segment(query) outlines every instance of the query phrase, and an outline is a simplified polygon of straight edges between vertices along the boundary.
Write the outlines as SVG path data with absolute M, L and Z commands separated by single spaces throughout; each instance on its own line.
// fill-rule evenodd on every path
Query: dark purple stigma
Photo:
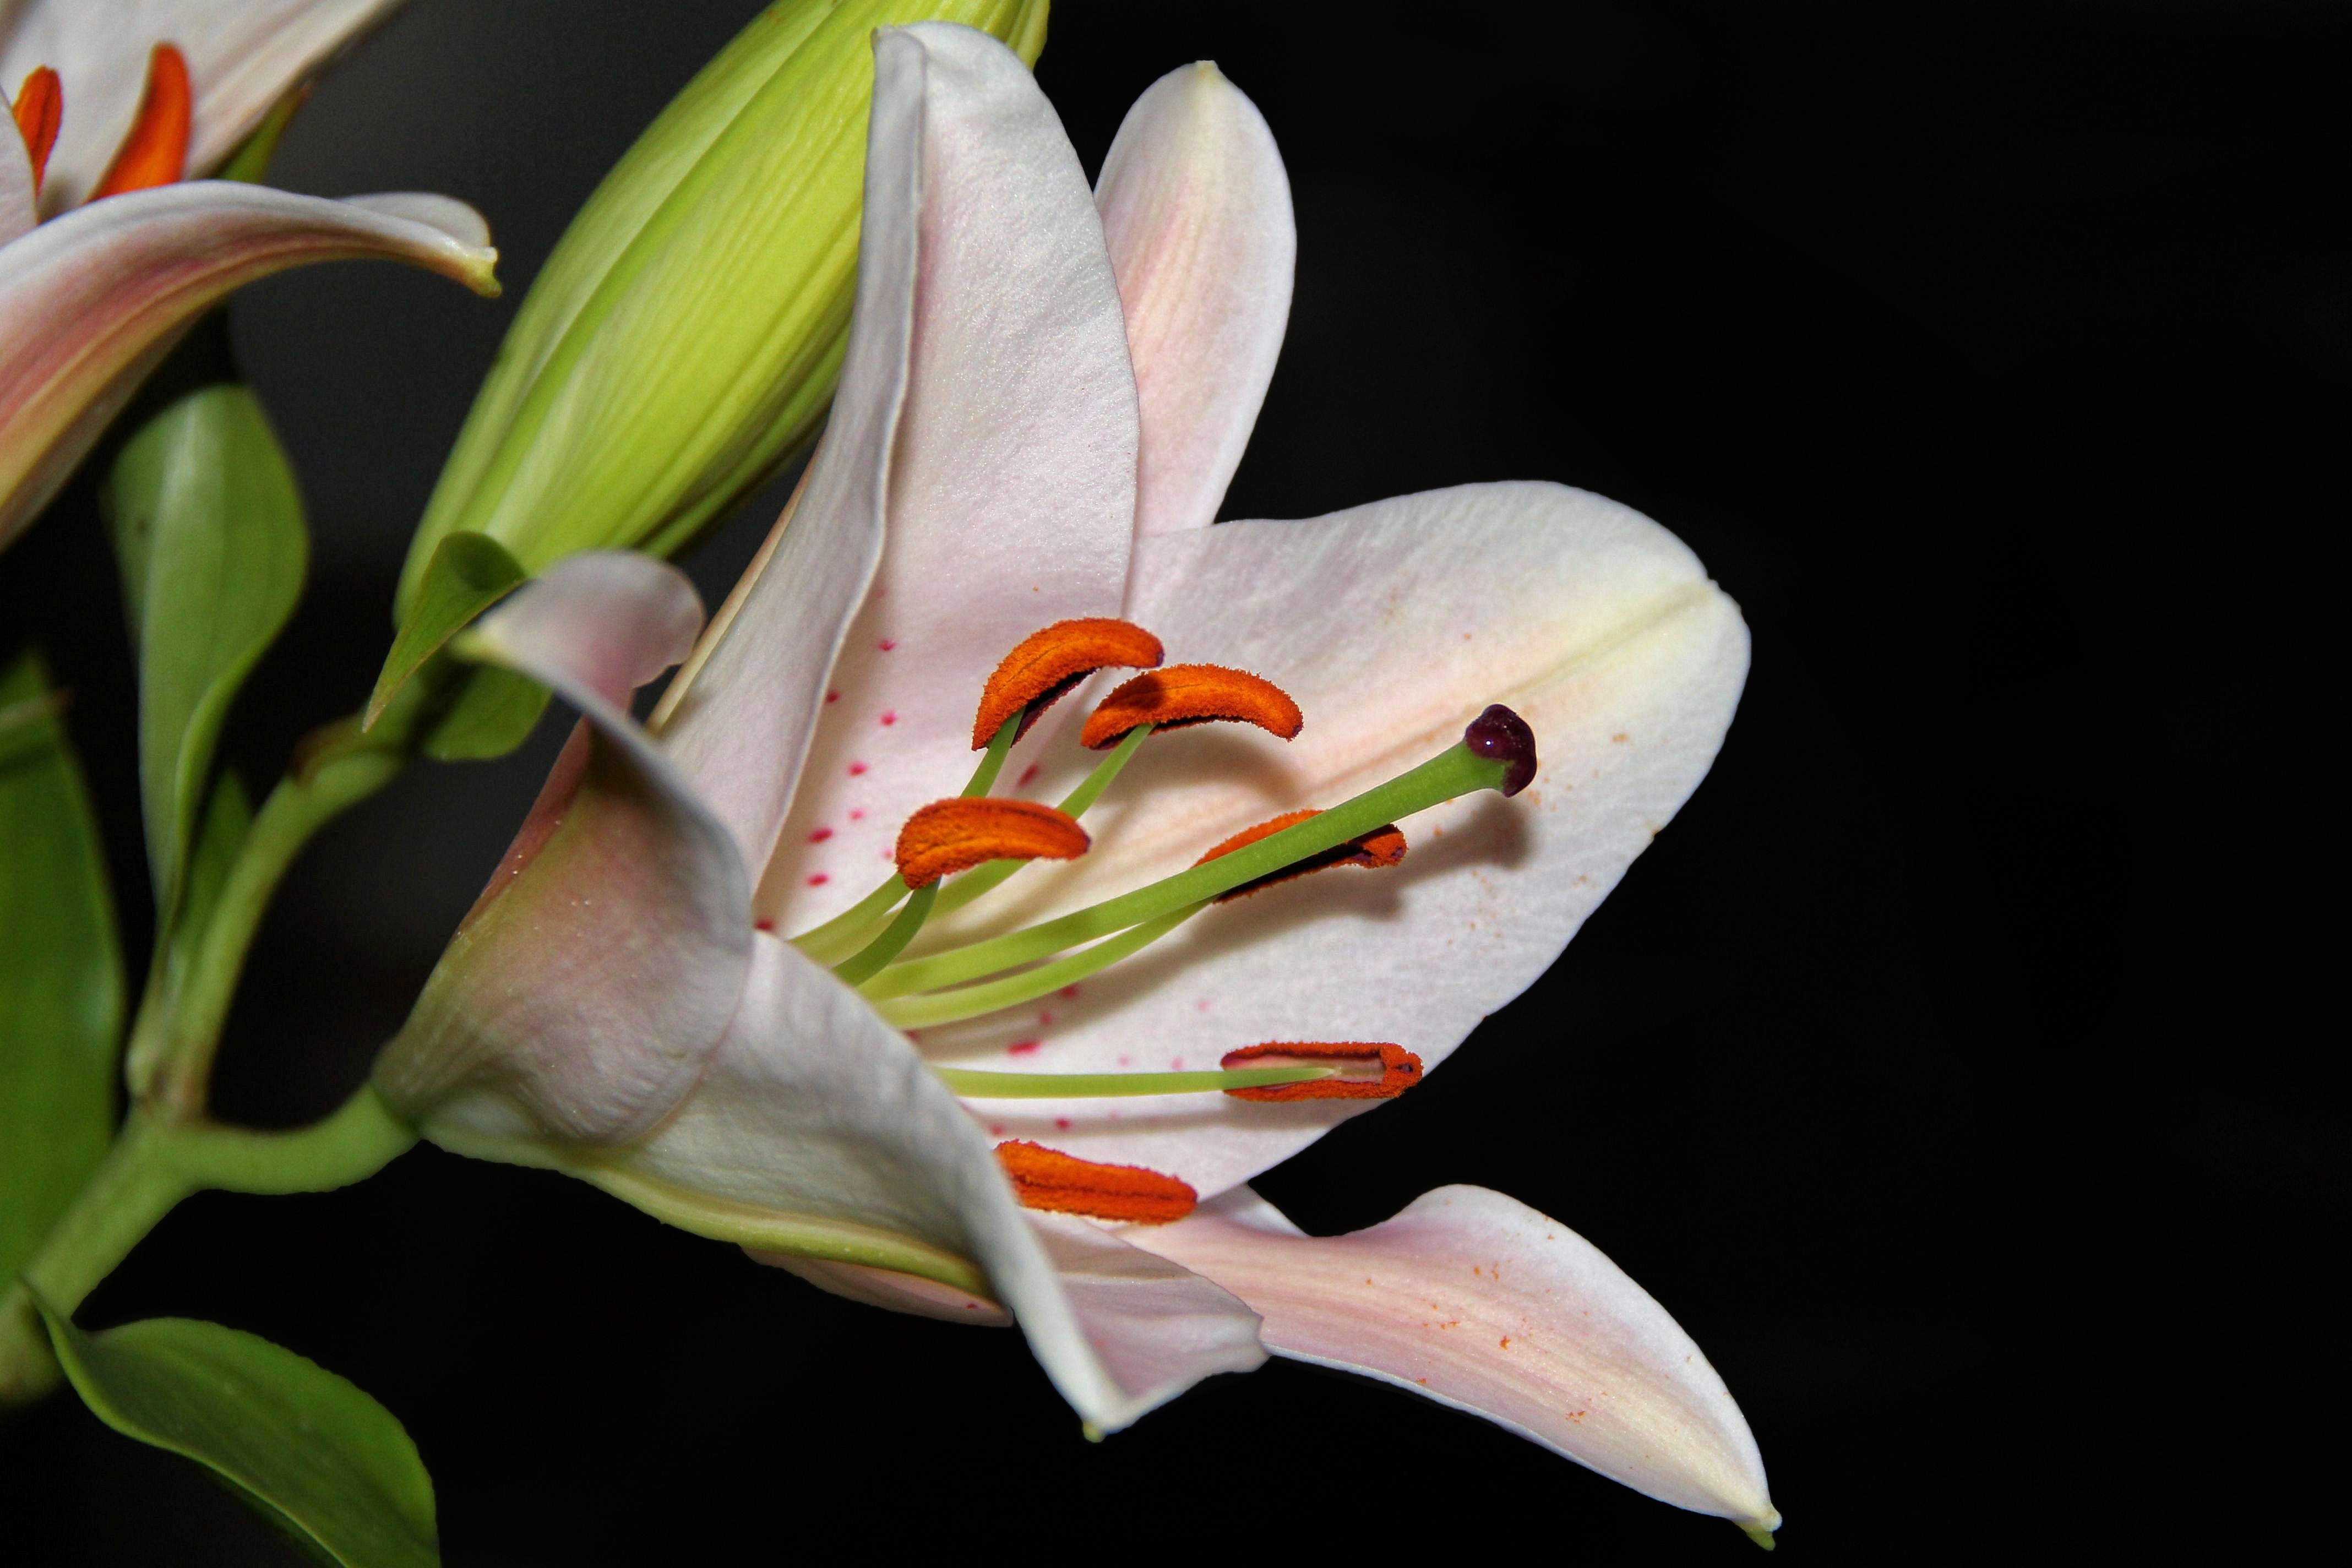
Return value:
M 1464 744 L 1476 756 L 1506 764 L 1503 777 L 1497 788 L 1506 797 L 1517 795 L 1533 780 L 1538 765 L 1534 734 L 1525 721 L 1508 707 L 1494 703 L 1465 729 Z

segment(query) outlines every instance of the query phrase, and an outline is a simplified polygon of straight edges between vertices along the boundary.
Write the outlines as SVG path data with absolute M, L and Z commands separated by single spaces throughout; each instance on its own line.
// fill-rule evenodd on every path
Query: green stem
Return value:
M 909 944 L 927 919 L 939 894 L 939 884 L 936 880 L 915 891 L 888 928 L 861 951 L 835 968 L 835 975 L 846 984 L 856 985 L 877 973 Z
M 1078 1074 L 1035 1074 L 933 1067 L 933 1073 L 959 1096 L 991 1099 L 1134 1097 L 1271 1087 L 1337 1077 L 1339 1069 L 1329 1067 L 1301 1067 L 1156 1072 Z
M 860 987 L 871 1000 L 883 1000 L 960 984 L 1038 960 L 1213 897 L 1414 813 L 1477 789 L 1500 787 L 1506 765 L 1482 758 L 1458 743 L 1406 773 L 1264 839 L 1143 888 L 1022 931 L 892 966 Z
M 1081 816 L 1120 773 L 1154 727 L 1147 722 L 1133 729 L 1059 805 L 1058 809 L 1074 818 Z M 965 906 L 1012 877 L 1029 862 L 1013 859 L 991 861 L 957 878 L 946 887 L 935 913 L 943 916 Z
M 333 1190 L 370 1176 L 415 1142 L 417 1134 L 386 1108 L 372 1088 L 364 1088 L 333 1115 L 308 1128 L 288 1132 L 256 1131 L 205 1123 L 172 1122 L 135 1108 L 102 1163 L 26 1266 L 22 1279 L 0 1293 L 0 1390 L 37 1388 L 43 1376 L 27 1356 L 22 1328 L 35 1319 L 28 1286 L 69 1315 L 181 1200 L 205 1189 L 270 1194 Z
M 143 998 L 130 1049 L 127 1071 L 134 1098 L 167 1121 L 186 1121 L 201 1115 L 221 1034 L 247 955 L 278 885 L 303 847 L 327 822 L 390 783 L 405 763 L 405 751 L 358 741 L 355 726 L 338 726 L 310 761 L 280 782 L 256 817 L 214 907 L 183 966 L 159 965 L 159 974 L 178 971 L 166 996 Z
M 1158 940 L 1207 906 L 1205 901 L 1185 906 L 1050 963 L 1003 978 L 924 995 L 906 996 L 878 1004 L 877 1009 L 887 1022 L 901 1029 L 929 1027 L 978 1016 L 1043 996 L 1100 971 Z

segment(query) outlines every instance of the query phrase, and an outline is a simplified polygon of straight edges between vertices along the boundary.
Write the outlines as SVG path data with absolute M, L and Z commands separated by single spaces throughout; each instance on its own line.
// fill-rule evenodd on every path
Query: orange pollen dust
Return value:
M 175 46 L 161 42 L 152 50 L 144 91 L 132 124 L 102 177 L 90 195 L 90 200 L 175 183 L 184 177 L 192 128 L 192 91 L 184 58 Z
M 1392 867 L 1401 862 L 1408 850 L 1405 837 L 1394 824 L 1389 824 L 1219 894 L 1213 900 L 1220 903 L 1251 895 L 1265 889 L 1332 866 L 1351 865 L 1372 868 Z M 1208 850 L 1195 862 L 1196 866 L 1230 854 L 1320 814 L 1315 807 L 1283 814 L 1235 835 Z
M 1320 1100 L 1372 1100 L 1394 1098 L 1420 1082 L 1423 1067 L 1418 1056 L 1392 1043 L 1356 1042 L 1269 1042 L 1229 1052 L 1221 1058 L 1221 1066 L 1228 1070 L 1250 1067 L 1315 1065 L 1328 1063 L 1346 1069 L 1339 1077 L 1276 1086 L 1224 1090 L 1228 1095 L 1249 1101 L 1277 1102 Z
M 1245 671 L 1209 665 L 1185 665 L 1153 670 L 1130 679 L 1113 690 L 1087 719 L 1080 739 L 1088 749 L 1108 749 L 1140 724 L 1149 723 L 1162 731 L 1202 722 L 1223 721 L 1251 722 L 1286 741 L 1295 738 L 1303 727 L 1303 715 L 1294 700 L 1268 680 Z
M 1087 676 L 1102 668 L 1118 667 L 1150 668 L 1160 665 L 1165 654 L 1160 639 L 1145 629 L 1114 617 L 1086 617 L 1059 621 L 1029 636 L 1004 657 L 985 685 L 973 724 L 972 748 L 984 749 L 1007 719 L 1025 709 L 1016 740 L 1052 705 Z
M 1117 1221 L 1163 1225 L 1184 1217 L 1197 1205 L 1197 1193 L 1187 1182 L 1146 1168 L 1089 1162 L 1026 1140 L 1000 1142 L 994 1151 L 1023 1206 Z
M 1072 858 L 1085 852 L 1091 842 L 1074 819 L 1054 807 L 1031 802 L 982 796 L 944 799 L 917 809 L 898 833 L 895 853 L 900 874 L 909 888 L 919 889 L 946 876 L 996 859 Z
M 12 105 L 14 117 L 30 163 L 36 195 L 45 174 L 46 165 L 56 141 L 62 117 L 62 89 L 58 73 L 51 68 L 40 65 L 26 76 Z

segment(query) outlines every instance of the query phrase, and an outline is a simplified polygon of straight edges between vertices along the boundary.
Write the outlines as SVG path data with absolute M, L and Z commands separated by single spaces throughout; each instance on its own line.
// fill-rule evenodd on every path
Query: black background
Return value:
M 2298 1524 L 2340 1531 L 2340 1459 L 2318 1416 L 2347 1392 L 2344 1300 L 2324 1285 L 2347 1219 L 2340 1108 L 2294 1000 L 2324 951 L 2294 893 L 2325 874 L 2319 661 L 2336 648 L 2347 356 L 2343 7 L 2239 3 L 1417 6 L 1386 27 L 1360 6 L 1064 2 L 1040 73 L 1091 170 L 1130 100 L 1166 68 L 1211 57 L 1264 108 L 1289 163 L 1300 231 L 1297 296 L 1281 367 L 1224 515 L 1303 515 L 1465 479 L 1552 477 L 1633 503 L 1691 542 L 1754 627 L 1755 674 L 1715 773 L 1550 973 L 1415 1095 L 1349 1125 L 1260 1184 L 1312 1231 L 1358 1227 L 1448 1181 L 1502 1187 L 1578 1227 L 1668 1305 L 1723 1371 L 1758 1435 L 1800 1561 L 1993 1560 L 2050 1544 L 2161 1560 L 2276 1561 Z M 89 1324 L 176 1312 L 253 1329 L 357 1380 L 404 1420 L 434 1473 L 452 1564 L 786 1559 L 815 1526 L 909 1552 L 1552 1552 L 1595 1562 L 1733 1562 L 1752 1550 L 1727 1525 L 1654 1504 L 1488 1427 L 1378 1386 L 1284 1363 L 1205 1386 L 1102 1446 L 1087 1446 L 1017 1339 L 856 1309 L 552 1175 L 472 1164 L 425 1149 L 354 1190 L 311 1199 L 197 1198 L 169 1220 L 84 1310 Z M 361 701 L 386 642 L 388 594 L 407 535 L 513 307 L 573 208 L 658 107 L 756 8 L 753 0 L 417 0 L 326 82 L 287 139 L 276 178 L 303 191 L 438 188 L 478 204 L 503 247 L 501 302 L 391 268 L 320 268 L 251 288 L 234 307 L 236 344 L 301 473 L 317 542 L 310 596 L 238 710 L 229 757 L 265 788 L 298 732 Z M 511 831 L 551 754 L 552 730 L 499 764 L 418 770 L 328 833 L 298 868 L 257 950 L 221 1069 L 224 1115 L 289 1125 L 328 1110 L 358 1082 Z M 112 1436 L 66 1396 L 0 1431 L 0 1543 L 23 1563 L 272 1563 L 289 1551 L 188 1465 Z M 145 909 L 120 609 L 85 485 L 0 562 L 8 631 L 42 639 L 68 682 L 129 912 Z M 771 492 L 690 563 L 714 604 L 775 510 Z

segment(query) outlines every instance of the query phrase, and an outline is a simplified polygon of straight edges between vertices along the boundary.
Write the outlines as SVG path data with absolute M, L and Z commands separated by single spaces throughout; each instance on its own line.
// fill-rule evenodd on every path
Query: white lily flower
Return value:
M 929 24 L 879 35 L 856 317 L 832 423 L 793 507 L 698 643 L 693 594 L 672 570 L 635 556 L 575 556 L 521 591 L 467 634 L 470 652 L 546 680 L 586 715 L 530 818 L 375 1073 L 378 1088 L 430 1138 L 461 1152 L 569 1170 L 686 1227 L 740 1243 L 841 1295 L 967 1321 L 1018 1321 L 1054 1381 L 1090 1425 L 1113 1430 L 1207 1373 L 1278 1352 L 1363 1371 L 1482 1414 L 1647 1493 L 1767 1531 L 1777 1525 L 1753 1440 L 1720 1380 L 1663 1310 L 1578 1237 L 1500 1194 L 1446 1187 L 1370 1232 L 1301 1237 L 1242 1184 L 1417 1077 L 1538 975 L 1708 768 L 1745 679 L 1748 639 L 1736 608 L 1664 529 L 1604 500 L 1550 484 L 1473 485 L 1302 521 L 1211 524 L 1266 387 L 1286 317 L 1294 240 L 1286 175 L 1257 111 L 1210 66 L 1172 72 L 1137 103 L 1091 195 L 1058 121 L 1015 57 L 979 33 Z M 1015 734 L 1073 675 L 1160 656 L 1177 653 L 1265 673 L 1170 667 L 1122 687 L 1085 725 L 1118 786 L 1087 819 L 982 797 L 1012 743 L 1019 791 L 1055 799 L 1076 719 Z M 1417 848 L 1398 869 L 1207 904 L 1334 856 L 1390 865 L 1404 846 L 1378 813 L 1398 800 Z M 939 868 L 1087 847 L 987 896 L 1007 860 L 938 889 Z M 629 691 L 685 656 L 650 735 L 625 717 Z M 1237 715 L 1259 700 L 1264 736 L 1240 726 L 1143 742 L 1149 725 Z M 1511 802 L 1453 784 L 1405 799 L 1454 757 Z M 1071 622 L 1130 652 L 1066 660 Z M 1324 807 L 1328 817 L 1265 836 L 1265 820 Z
M 403 194 L 328 201 L 238 183 L 187 181 L 217 166 L 289 90 L 397 0 L 24 0 L 0 6 L 0 92 L 9 93 L 9 127 L 0 127 L 0 547 L 5 547 L 61 486 L 104 426 L 191 321 L 237 286 L 295 266 L 336 258 L 383 258 L 428 267 L 487 294 L 497 292 L 487 226 L 469 206 L 438 195 Z

